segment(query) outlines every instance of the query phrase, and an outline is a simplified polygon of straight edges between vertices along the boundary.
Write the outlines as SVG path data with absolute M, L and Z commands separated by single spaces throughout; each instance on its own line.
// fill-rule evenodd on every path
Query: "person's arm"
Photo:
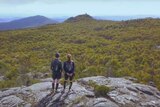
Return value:
M 53 60 L 51 63 L 50 69 L 53 70 Z
M 73 74 L 75 71 L 75 63 L 73 61 Z
M 63 71 L 63 66 L 61 61 L 60 63 L 60 68 L 61 74 Z
M 66 66 L 66 63 L 64 61 L 63 66 L 63 71 L 66 72 L 66 68 L 65 70 Z
M 75 69 L 75 65 L 73 61 L 72 64 L 73 62 L 72 74 L 71 72 L 70 76 L 74 75 Z

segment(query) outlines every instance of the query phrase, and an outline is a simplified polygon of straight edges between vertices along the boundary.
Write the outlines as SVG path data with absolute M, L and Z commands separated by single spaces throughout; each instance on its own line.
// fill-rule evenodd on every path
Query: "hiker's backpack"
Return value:
M 55 73 L 60 71 L 61 67 L 61 61 L 57 60 L 59 61 L 55 60 L 53 63 L 53 72 L 55 72 Z

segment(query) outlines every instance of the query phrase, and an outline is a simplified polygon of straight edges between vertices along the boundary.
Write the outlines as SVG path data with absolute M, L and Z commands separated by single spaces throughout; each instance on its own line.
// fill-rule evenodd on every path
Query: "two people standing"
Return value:
M 52 85 L 53 92 L 55 88 L 56 92 L 57 90 L 59 85 L 59 81 L 61 78 L 61 76 L 64 69 L 64 80 L 65 78 L 64 83 L 64 90 L 62 91 L 65 91 L 66 85 L 66 84 L 69 78 L 70 81 L 69 92 L 72 86 L 72 81 L 74 77 L 75 65 L 72 59 L 72 58 L 71 54 L 67 54 L 67 61 L 66 61 L 62 64 L 61 60 L 60 59 L 60 54 L 58 53 L 55 54 L 55 58 L 51 63 L 52 76 L 53 80 Z

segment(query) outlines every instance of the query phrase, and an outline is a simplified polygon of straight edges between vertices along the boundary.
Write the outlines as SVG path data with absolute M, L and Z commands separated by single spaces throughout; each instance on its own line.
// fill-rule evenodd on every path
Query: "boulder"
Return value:
M 4 76 L 0 76 L 0 81 L 4 81 L 5 79 L 5 77 Z
M 158 49 L 160 49 L 160 45 L 159 45 L 155 47 Z

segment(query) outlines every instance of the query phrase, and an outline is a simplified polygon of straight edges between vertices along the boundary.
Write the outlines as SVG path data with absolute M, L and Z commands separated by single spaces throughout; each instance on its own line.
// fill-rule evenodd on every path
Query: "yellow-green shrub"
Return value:
M 98 96 L 106 97 L 108 92 L 110 91 L 110 88 L 104 85 L 95 85 L 94 88 L 95 95 Z

